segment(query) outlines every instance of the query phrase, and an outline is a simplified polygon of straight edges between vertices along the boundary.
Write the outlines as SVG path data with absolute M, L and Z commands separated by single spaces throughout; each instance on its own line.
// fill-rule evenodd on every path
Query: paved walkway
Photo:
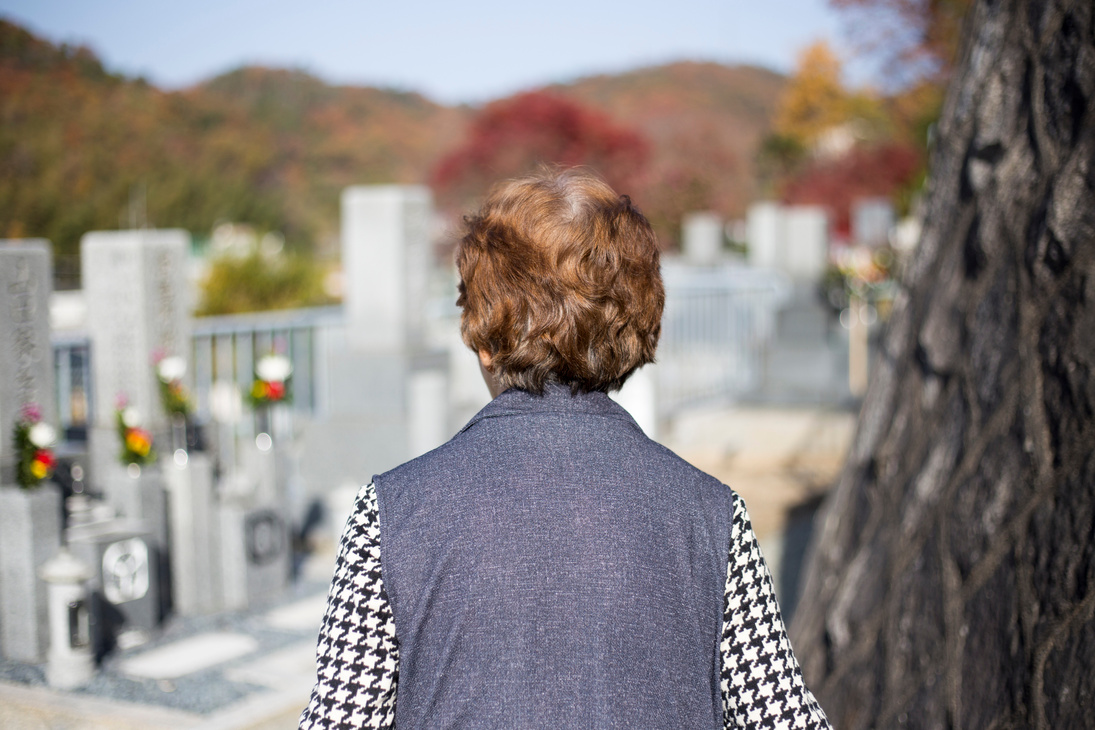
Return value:
M 333 551 L 327 550 L 308 561 L 302 578 L 280 602 L 257 610 L 198 617 L 169 619 L 161 635 L 147 645 L 108 655 L 89 687 L 65 693 L 46 686 L 42 667 L 0 662 L 0 729 L 9 730 L 135 730 L 139 729 L 264 730 L 296 729 L 297 719 L 307 701 L 315 676 L 315 643 L 326 599 L 326 587 L 333 565 Z

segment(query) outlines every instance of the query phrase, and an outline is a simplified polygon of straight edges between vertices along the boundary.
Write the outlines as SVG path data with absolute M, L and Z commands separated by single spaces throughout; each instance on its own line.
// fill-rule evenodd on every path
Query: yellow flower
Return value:
M 151 445 L 151 440 L 145 432 L 139 429 L 129 429 L 126 434 L 126 444 L 128 449 L 141 456 L 145 456 L 149 453 Z
M 38 480 L 45 478 L 48 473 L 48 470 L 45 464 L 37 460 L 33 460 L 30 465 L 30 473 Z
M 266 398 L 267 392 L 267 387 L 265 382 L 261 380 L 256 380 L 253 385 L 252 390 L 252 397 L 257 400 L 260 400 Z

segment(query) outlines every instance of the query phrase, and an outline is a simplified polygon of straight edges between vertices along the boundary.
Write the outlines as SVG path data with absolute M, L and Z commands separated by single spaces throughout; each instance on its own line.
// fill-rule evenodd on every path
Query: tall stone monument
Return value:
M 772 202 L 761 202 L 750 206 L 747 216 L 748 260 L 751 265 L 781 271 L 797 282 L 815 284 L 823 275 L 828 262 L 828 218 L 824 208 L 817 206 L 785 206 Z
M 13 448 L 13 431 L 24 405 L 37 404 L 46 422 L 56 426 L 52 351 L 49 338 L 49 296 L 51 288 L 50 244 L 41 240 L 24 241 L 0 241 L 0 654 L 12 659 L 31 662 L 43 660 L 48 643 L 47 585 L 38 580 L 37 571 L 53 556 L 60 544 L 61 512 L 60 493 L 56 485 L 46 481 L 30 491 L 16 487 L 16 455 Z
M 693 212 L 685 215 L 682 221 L 682 251 L 684 259 L 690 264 L 702 266 L 712 266 L 717 264 L 722 256 L 724 232 L 722 220 L 716 212 Z
M 96 414 L 89 435 L 90 479 L 123 513 L 135 510 L 113 486 L 122 483 L 124 474 L 117 458 L 119 447 L 114 421 L 115 404 L 122 397 L 142 415 L 143 424 L 153 435 L 156 447 L 167 448 L 169 423 L 161 403 L 154 366 L 154 357 L 178 355 L 188 359 L 190 344 L 189 305 L 185 279 L 185 265 L 190 236 L 183 230 L 135 230 L 86 233 L 81 242 L 81 259 L 93 364 L 92 391 Z
M 348 337 L 353 349 L 378 353 L 401 353 L 418 344 L 422 337 L 430 250 L 430 226 L 433 213 L 431 192 L 423 186 L 352 186 L 343 191 L 341 201 L 342 249 L 345 284 L 344 306 L 348 322 Z
M 425 346 L 425 328 L 431 249 L 432 198 L 427 187 L 386 185 L 349 187 L 342 194 L 342 256 L 344 272 L 345 328 L 324 332 L 321 347 L 327 354 L 327 391 L 316 395 L 323 418 L 310 431 L 301 447 L 303 471 L 318 475 L 324 485 L 363 484 L 372 477 L 448 439 L 447 353 Z

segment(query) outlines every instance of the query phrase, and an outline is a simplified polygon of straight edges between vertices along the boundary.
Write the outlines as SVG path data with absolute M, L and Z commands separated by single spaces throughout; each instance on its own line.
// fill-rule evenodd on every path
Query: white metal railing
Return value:
M 667 264 L 663 269 L 667 297 L 657 367 L 658 410 L 664 417 L 685 405 L 708 400 L 731 400 L 760 388 L 763 383 L 767 352 L 775 332 L 776 312 L 789 296 L 790 286 L 785 277 L 773 272 L 742 268 L 707 269 Z
M 775 273 L 742 268 L 701 269 L 670 263 L 663 267 L 667 296 L 657 367 L 657 410 L 664 416 L 692 403 L 711 400 L 728 401 L 758 389 L 763 383 L 767 351 L 774 334 L 776 313 L 791 291 L 785 278 Z M 244 394 L 251 388 L 255 360 L 274 351 L 287 356 L 293 364 L 293 411 L 314 414 L 327 376 L 320 348 L 320 330 L 344 323 L 341 306 L 197 318 L 193 322 L 188 378 L 199 420 L 209 419 L 214 383 L 231 382 Z M 96 404 L 91 399 L 90 375 L 94 353 L 85 336 L 53 337 L 59 424 L 73 438 L 81 439 L 81 428 L 91 421 Z M 429 304 L 429 314 L 457 327 L 450 296 Z
M 243 394 L 249 392 L 252 384 L 254 364 L 259 358 L 275 352 L 288 357 L 293 366 L 292 381 L 292 407 L 294 411 L 310 413 L 316 409 L 316 397 L 320 386 L 316 381 L 324 376 L 322 365 L 317 368 L 317 330 L 342 321 L 342 308 L 335 307 L 289 310 L 198 318 L 193 321 L 191 360 L 193 365 L 191 382 L 198 418 L 209 418 L 214 382 L 234 382 Z
M 198 318 L 193 320 L 188 379 L 198 418 L 204 420 L 210 416 L 213 384 L 219 381 L 235 383 L 242 394 L 248 392 L 252 384 L 253 370 L 256 359 L 272 352 L 283 354 L 292 362 L 293 411 L 314 413 L 324 374 L 322 366 L 317 367 L 317 334 L 320 329 L 343 321 L 341 307 L 317 308 Z M 95 353 L 86 335 L 53 335 L 57 422 L 68 440 L 84 440 L 86 426 L 92 422 L 96 405 L 92 400 L 91 373 Z

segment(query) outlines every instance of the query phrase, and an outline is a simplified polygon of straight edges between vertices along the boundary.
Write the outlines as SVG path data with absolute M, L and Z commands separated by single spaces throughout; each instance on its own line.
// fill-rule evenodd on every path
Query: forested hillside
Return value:
M 111 73 L 89 49 L 54 45 L 0 19 L 0 238 L 43 237 L 53 242 L 61 268 L 71 264 L 83 232 L 133 226 L 183 227 L 202 238 L 219 222 L 240 222 L 282 233 L 291 248 L 301 251 L 334 251 L 337 238 L 339 190 L 354 183 L 427 183 L 442 157 L 460 146 L 477 109 L 446 107 L 413 92 L 332 85 L 301 71 L 242 67 L 183 91 L 165 92 L 144 81 Z M 638 202 L 657 214 L 664 236 L 672 236 L 681 211 L 710 206 L 729 216 L 740 214 L 757 191 L 755 169 L 757 142 L 767 129 L 783 84 L 782 76 L 760 69 L 692 63 L 680 63 L 551 87 L 550 92 L 587 107 L 642 138 L 649 149 Z

